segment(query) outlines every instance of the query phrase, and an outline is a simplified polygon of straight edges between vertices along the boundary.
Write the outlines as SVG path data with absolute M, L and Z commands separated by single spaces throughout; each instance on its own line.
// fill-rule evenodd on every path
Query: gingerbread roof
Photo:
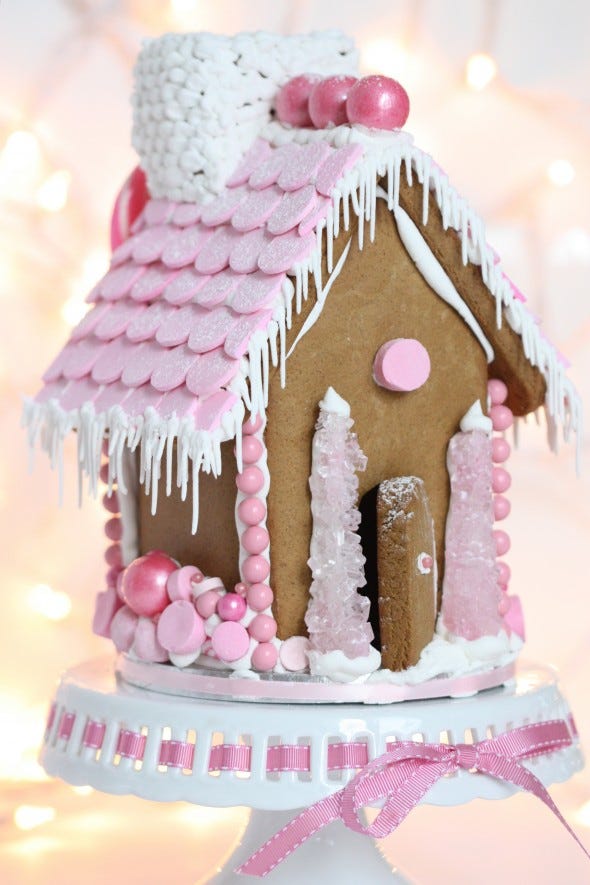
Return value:
M 287 331 L 293 309 L 298 312 L 308 293 L 308 274 L 313 274 L 318 301 L 298 337 L 317 319 L 332 282 L 348 255 L 349 242 L 334 268 L 331 249 L 335 238 L 357 216 L 359 248 L 375 235 L 376 200 L 382 198 L 400 221 L 400 179 L 423 185 L 423 224 L 427 222 L 429 195 L 437 201 L 444 227 L 456 230 L 460 237 L 463 261 L 479 265 L 483 281 L 496 303 L 499 326 L 504 320 L 520 336 L 527 361 L 540 370 L 547 384 L 546 406 L 551 427 L 561 424 L 566 435 L 580 424 L 579 400 L 560 356 L 544 337 L 485 239 L 484 225 L 451 186 L 445 173 L 402 132 L 370 135 L 348 126 L 329 130 L 289 130 L 273 122 L 248 151 L 222 191 L 205 205 L 158 199 L 149 201 L 129 238 L 113 253 L 111 268 L 87 298 L 93 305 L 44 376 L 45 388 L 24 407 L 32 444 L 40 434 L 42 445 L 57 460 L 64 436 L 71 428 L 78 431 L 80 464 L 96 487 L 102 438 L 108 430 L 111 480 L 121 477 L 122 451 L 142 446 L 142 480 L 148 484 L 159 476 L 164 455 L 170 461 L 176 441 L 179 483 L 186 489 L 191 461 L 194 480 L 200 468 L 217 473 L 220 469 L 220 444 L 236 436 L 238 448 L 244 412 L 264 413 L 270 365 L 279 366 L 284 384 Z M 322 256 L 325 252 L 330 279 L 322 281 Z M 477 334 L 477 323 L 464 304 L 466 320 Z

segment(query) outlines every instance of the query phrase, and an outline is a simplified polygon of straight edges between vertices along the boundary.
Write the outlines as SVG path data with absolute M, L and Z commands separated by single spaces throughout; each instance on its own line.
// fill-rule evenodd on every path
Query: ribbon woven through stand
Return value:
M 463 769 L 509 783 L 536 796 L 543 801 L 558 818 L 589 858 L 590 856 L 553 801 L 542 782 L 520 762 L 525 759 L 548 754 L 572 745 L 576 727 L 563 720 L 549 721 L 522 726 L 496 737 L 473 744 L 435 744 L 401 741 L 391 750 L 378 757 L 362 768 L 345 788 L 315 803 L 303 811 L 252 855 L 236 872 L 263 878 L 304 842 L 329 823 L 339 819 L 351 830 L 376 838 L 382 838 L 392 833 L 439 779 Z M 382 807 L 374 821 L 366 826 L 359 821 L 358 812 L 361 808 L 382 802 Z

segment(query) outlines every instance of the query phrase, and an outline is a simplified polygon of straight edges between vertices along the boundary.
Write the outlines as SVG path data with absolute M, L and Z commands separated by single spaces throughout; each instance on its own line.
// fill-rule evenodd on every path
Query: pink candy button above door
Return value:
M 398 392 L 407 392 L 415 390 L 422 386 L 428 378 L 430 373 L 430 359 L 426 348 L 416 339 L 401 338 L 388 341 L 380 347 L 375 357 L 373 365 L 373 376 L 376 383 L 383 388 Z

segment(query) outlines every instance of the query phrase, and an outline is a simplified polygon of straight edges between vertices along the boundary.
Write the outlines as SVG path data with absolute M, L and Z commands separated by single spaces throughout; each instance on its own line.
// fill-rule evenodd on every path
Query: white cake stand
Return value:
M 87 785 L 112 794 L 132 794 L 156 801 L 184 801 L 211 807 L 246 806 L 252 809 L 249 825 L 234 855 L 212 881 L 218 884 L 241 881 L 232 871 L 301 809 L 342 788 L 355 774 L 354 767 L 328 771 L 329 747 L 342 743 L 366 744 L 367 760 L 382 754 L 393 739 L 456 743 L 477 741 L 528 723 L 571 716 L 552 669 L 522 665 L 511 684 L 464 698 L 426 700 L 384 705 L 348 704 L 316 704 L 302 705 L 232 702 L 167 695 L 129 685 L 115 677 L 114 660 L 108 657 L 86 663 L 66 672 L 57 689 L 40 758 L 47 772 L 74 785 Z M 300 847 L 265 879 L 270 883 L 299 883 L 313 871 L 314 881 L 333 881 L 342 884 L 408 882 L 385 861 L 372 840 L 335 822 Z M 429 804 L 455 806 L 476 798 L 503 799 L 515 793 L 516 788 L 483 775 L 461 771 L 438 782 L 423 800 Z M 546 786 L 566 780 L 583 765 L 578 744 L 525 763 Z M 268 771 L 269 750 L 280 759 L 279 745 L 309 747 L 308 771 Z M 182 744 L 182 752 L 169 764 L 168 748 Z M 225 752 L 231 757 L 233 770 L 223 770 Z

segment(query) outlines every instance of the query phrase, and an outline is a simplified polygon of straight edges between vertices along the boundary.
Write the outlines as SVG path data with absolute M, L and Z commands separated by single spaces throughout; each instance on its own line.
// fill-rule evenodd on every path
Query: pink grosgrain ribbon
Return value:
M 496 737 L 473 744 L 448 745 L 400 741 L 391 749 L 362 768 L 345 788 L 317 802 L 302 812 L 253 854 L 236 872 L 263 878 L 305 841 L 334 820 L 341 819 L 347 827 L 357 832 L 377 838 L 382 838 L 392 833 L 439 779 L 460 769 L 481 773 L 516 786 L 535 795 L 545 803 L 566 828 L 590 859 L 589 854 L 564 818 L 540 780 L 521 764 L 520 760 L 547 754 L 571 745 L 573 727 L 563 720 L 552 720 L 520 727 Z M 358 809 L 383 801 L 383 805 L 373 823 L 365 825 L 358 818 Z

